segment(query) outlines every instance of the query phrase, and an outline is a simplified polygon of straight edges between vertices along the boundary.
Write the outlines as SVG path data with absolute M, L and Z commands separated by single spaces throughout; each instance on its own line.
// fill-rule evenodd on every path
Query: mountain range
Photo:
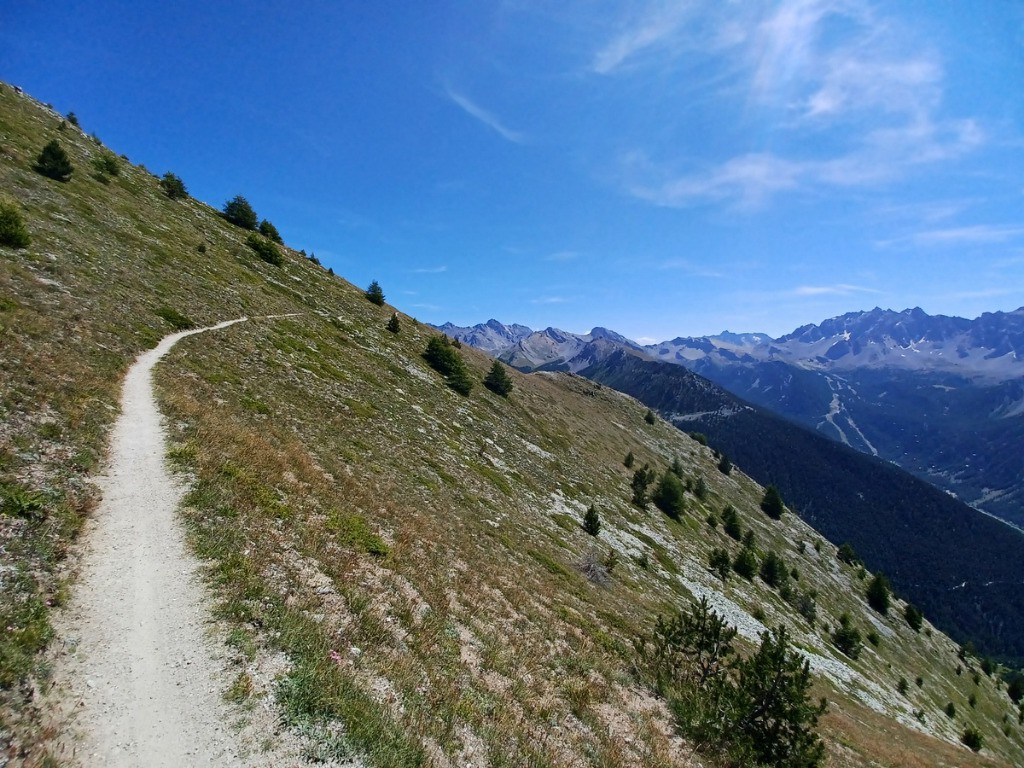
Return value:
M 986 313 L 975 319 L 928 315 L 918 308 L 898 312 L 877 308 L 803 326 L 777 339 L 761 333 L 724 333 L 714 336 L 682 337 L 642 347 L 626 339 L 619 347 L 629 353 L 686 367 L 746 400 L 858 450 L 892 462 L 983 511 L 1019 526 L 1024 525 L 1024 438 L 1024 307 L 1013 312 Z M 584 370 L 612 352 L 607 340 L 623 337 L 599 328 L 584 336 L 551 329 L 528 334 L 521 325 L 505 345 L 493 344 L 488 351 L 521 370 Z M 440 327 L 444 332 L 472 344 L 474 330 L 448 325 Z M 489 329 L 504 327 L 492 319 Z

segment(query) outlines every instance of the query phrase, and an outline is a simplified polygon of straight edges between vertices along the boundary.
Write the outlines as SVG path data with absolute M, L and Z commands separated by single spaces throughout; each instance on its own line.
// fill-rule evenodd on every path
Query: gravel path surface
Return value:
M 176 515 L 183 491 L 165 466 L 165 436 L 152 388 L 152 368 L 177 342 L 186 336 L 227 327 L 246 317 L 168 336 L 154 349 L 142 354 L 129 370 L 123 385 L 121 414 L 114 428 L 105 476 L 97 479 L 104 496 L 85 538 L 81 572 L 69 606 L 57 629 L 66 650 L 56 659 L 55 682 L 72 713 L 73 742 L 64 741 L 62 759 L 74 752 L 74 761 L 84 766 L 244 766 L 221 694 L 224 683 L 207 633 L 208 614 L 195 558 L 186 549 L 184 533 Z

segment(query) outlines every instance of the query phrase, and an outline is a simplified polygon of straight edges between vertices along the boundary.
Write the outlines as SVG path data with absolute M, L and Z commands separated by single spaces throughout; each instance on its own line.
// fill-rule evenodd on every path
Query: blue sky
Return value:
M 598 324 L 646 341 L 729 330 L 782 334 L 804 323 L 874 306 L 970 316 L 1024 304 L 1024 3 L 1005 0 L 654 2 L 513 0 L 213 3 L 97 0 L 42 2 L 0 0 L 0 77 L 63 112 L 75 111 L 86 131 L 159 174 L 169 169 L 182 177 L 193 195 L 215 206 L 240 193 L 297 248 L 305 248 L 357 285 L 379 280 L 392 304 L 423 321 L 471 324 L 489 319 L 583 332 Z

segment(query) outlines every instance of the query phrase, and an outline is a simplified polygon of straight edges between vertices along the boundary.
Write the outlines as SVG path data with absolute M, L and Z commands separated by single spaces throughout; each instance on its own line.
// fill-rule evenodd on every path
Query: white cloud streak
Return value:
M 516 144 L 526 144 L 528 139 L 525 134 L 506 127 L 495 115 L 481 107 L 462 94 L 447 86 L 445 91 L 450 100 L 469 115 L 500 135 L 503 139 Z
M 594 72 L 608 73 L 642 51 L 651 53 L 642 62 L 671 63 L 682 45 L 695 45 L 684 26 L 710 27 L 709 42 L 699 55 L 733 72 L 733 82 L 719 89 L 722 111 L 736 107 L 736 93 L 748 92 L 747 117 L 766 120 L 777 149 L 741 149 L 705 168 L 693 168 L 693 161 L 659 153 L 640 148 L 624 156 L 622 181 L 628 193 L 661 206 L 686 207 L 706 202 L 724 202 L 740 209 L 759 208 L 778 195 L 823 189 L 877 186 L 906 177 L 916 169 L 961 158 L 985 143 L 987 137 L 975 119 L 951 119 L 942 115 L 944 74 L 939 55 L 914 39 L 914 33 L 883 16 L 884 6 L 874 7 L 866 0 L 784 0 L 778 3 L 753 5 L 727 11 L 709 2 L 696 12 L 690 4 L 670 15 L 661 3 L 653 3 L 643 19 L 599 51 L 594 60 Z M 736 24 L 735 14 L 744 14 L 748 22 L 745 28 Z
M 646 50 L 663 46 L 672 39 L 687 19 L 689 10 L 687 3 L 673 2 L 654 2 L 639 19 L 596 52 L 591 63 L 591 71 L 604 75 L 610 74 Z
M 798 287 L 789 291 L 789 295 L 797 297 L 809 297 L 831 295 L 876 294 L 880 294 L 881 291 L 868 287 L 848 284 L 833 284 L 835 285 L 813 286 L 807 285 Z

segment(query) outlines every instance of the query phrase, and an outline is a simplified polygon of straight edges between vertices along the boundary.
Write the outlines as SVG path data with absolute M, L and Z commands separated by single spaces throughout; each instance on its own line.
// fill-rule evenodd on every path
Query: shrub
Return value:
M 239 195 L 225 203 L 223 210 L 224 218 L 229 222 L 244 229 L 251 230 L 257 230 L 258 218 L 256 213 L 248 201 L 243 196 Z
M 733 466 L 729 458 L 723 453 L 718 463 L 717 467 L 720 472 L 726 475 L 730 475 L 732 470 Z
M 57 140 L 52 140 L 42 149 L 33 168 L 41 174 L 52 179 L 63 182 L 69 181 L 73 173 L 74 168 L 67 154 Z
M 923 616 L 920 610 L 913 605 L 908 603 L 904 611 L 904 616 L 908 626 L 916 632 L 919 632 L 923 623 Z
M 785 510 L 785 506 L 779 492 L 774 485 L 769 485 L 766 489 L 764 496 L 760 504 L 760 508 L 771 518 L 775 520 L 779 520 Z
M 432 367 L 446 378 L 448 386 L 463 395 L 468 395 L 472 388 L 473 382 L 458 351 L 453 346 L 446 335 L 432 336 L 423 355 L 426 360 Z
M 977 705 L 977 698 L 976 694 L 972 692 L 968 698 L 968 704 L 970 708 L 974 709 Z
M 956 714 L 956 708 L 954 702 L 949 702 L 946 706 L 944 710 L 946 715 L 950 718 L 955 718 Z
M 644 417 L 645 422 L 650 425 L 655 425 L 656 417 L 652 410 L 648 409 Z
M 850 658 L 854 660 L 858 658 L 863 645 L 860 632 L 852 623 L 849 614 L 843 613 L 840 619 L 840 624 L 832 634 L 832 639 L 835 646 L 843 653 Z
M 264 218 L 260 223 L 258 229 L 259 232 L 270 240 L 278 244 L 283 244 L 283 240 L 276 227 L 271 222 Z
M 982 748 L 983 742 L 983 738 L 980 732 L 972 726 L 966 727 L 961 736 L 961 742 L 973 751 L 978 753 Z
M 493 392 L 503 397 L 507 397 L 513 389 L 513 382 L 505 368 L 499 361 L 495 360 L 490 370 L 484 379 L 484 385 Z
M 897 685 L 897 690 L 900 694 L 905 696 L 909 689 L 909 685 L 905 677 L 901 677 Z
M 741 540 L 743 535 L 742 528 L 737 511 L 732 505 L 727 505 L 722 513 L 723 528 L 727 535 L 737 541 Z
M 873 646 L 877 648 L 881 642 L 881 638 L 875 629 L 873 629 L 867 632 L 866 638 L 869 643 Z
M 1007 693 L 1009 697 L 1015 704 L 1019 704 L 1024 696 L 1024 677 L 1016 676 L 1009 681 L 1007 689 Z
M 756 554 L 752 548 L 744 546 L 739 551 L 733 561 L 733 569 L 739 575 L 748 580 L 752 580 L 758 569 L 758 562 Z
M 266 262 L 275 266 L 281 266 L 284 260 L 281 252 L 277 245 L 263 237 L 255 232 L 250 232 L 246 239 L 246 243 L 256 254 L 261 259 Z
M 624 458 L 623 463 L 627 469 L 632 468 L 635 462 L 635 458 L 633 452 L 629 451 Z
M 889 583 L 884 574 L 878 573 L 873 577 L 868 586 L 866 592 L 867 601 L 872 608 L 882 615 L 887 615 L 890 606 L 891 594 Z
M 185 183 L 179 177 L 168 171 L 160 181 L 160 188 L 164 190 L 164 195 L 173 200 L 181 200 L 188 197 L 188 191 L 185 187 Z
M 120 169 L 120 164 L 117 157 L 112 152 L 101 152 L 92 161 L 93 166 L 98 173 L 110 176 L 115 176 L 119 175 Z
M 707 446 L 708 444 L 708 440 L 706 435 L 702 433 L 698 432 L 692 432 L 688 434 L 692 439 L 702 445 Z
M 647 463 L 643 467 L 635 471 L 631 480 L 632 499 L 632 503 L 641 508 L 645 507 L 648 501 L 647 490 L 650 485 L 653 481 L 656 473 L 650 468 Z
M 701 501 L 705 501 L 709 494 L 709 489 L 703 477 L 702 476 L 697 478 L 693 491 L 694 495 Z
M 155 314 L 164 320 L 176 331 L 188 330 L 195 327 L 195 321 L 173 308 L 165 305 L 156 309 Z
M 374 279 L 368 287 L 364 294 L 366 299 L 377 306 L 383 306 L 385 302 L 385 296 L 383 291 L 378 282 Z
M 860 560 L 853 548 L 849 543 L 844 543 L 837 549 L 837 556 L 840 561 L 852 566 L 853 565 L 860 565 Z
M 784 627 L 762 633 L 759 648 L 746 659 L 739 657 L 732 644 L 737 633 L 703 599 L 688 611 L 667 619 L 659 617 L 652 634 L 637 641 L 640 668 L 653 683 L 657 691 L 666 698 L 680 729 L 705 752 L 717 753 L 731 764 L 810 768 L 821 765 L 825 748 L 813 728 L 826 708 L 825 700 L 813 704 L 810 699 L 811 677 L 809 663 L 792 649 Z
M 0 197 L 0 245 L 18 249 L 27 247 L 31 243 L 31 238 L 24 221 L 19 207 L 12 199 Z
M 769 551 L 760 565 L 759 574 L 762 580 L 769 586 L 778 588 L 786 581 L 788 581 L 789 575 L 787 567 L 782 557 L 778 555 L 773 551 Z
M 598 536 L 600 531 L 601 525 L 599 514 L 594 505 L 591 505 L 585 514 L 583 520 L 583 529 L 590 535 L 594 537 Z
M 394 334 L 398 334 L 400 330 L 400 323 L 399 318 L 397 312 L 391 316 L 389 321 L 386 326 L 386 330 Z
M 790 594 L 786 601 L 797 609 L 797 610 L 812 627 L 817 619 L 816 610 L 816 593 L 812 590 L 807 591 L 793 590 Z
M 711 570 L 717 573 L 723 582 L 726 582 L 731 571 L 731 559 L 728 550 L 721 548 L 713 548 L 709 555 L 709 566 Z
M 658 508 L 672 519 L 678 520 L 685 510 L 685 498 L 683 486 L 678 476 L 669 470 L 665 471 L 652 496 L 652 500 Z
M 181 178 L 170 172 L 166 172 L 159 182 L 162 189 L 169 199 L 174 200 L 187 198 L 188 194 L 185 185 Z

